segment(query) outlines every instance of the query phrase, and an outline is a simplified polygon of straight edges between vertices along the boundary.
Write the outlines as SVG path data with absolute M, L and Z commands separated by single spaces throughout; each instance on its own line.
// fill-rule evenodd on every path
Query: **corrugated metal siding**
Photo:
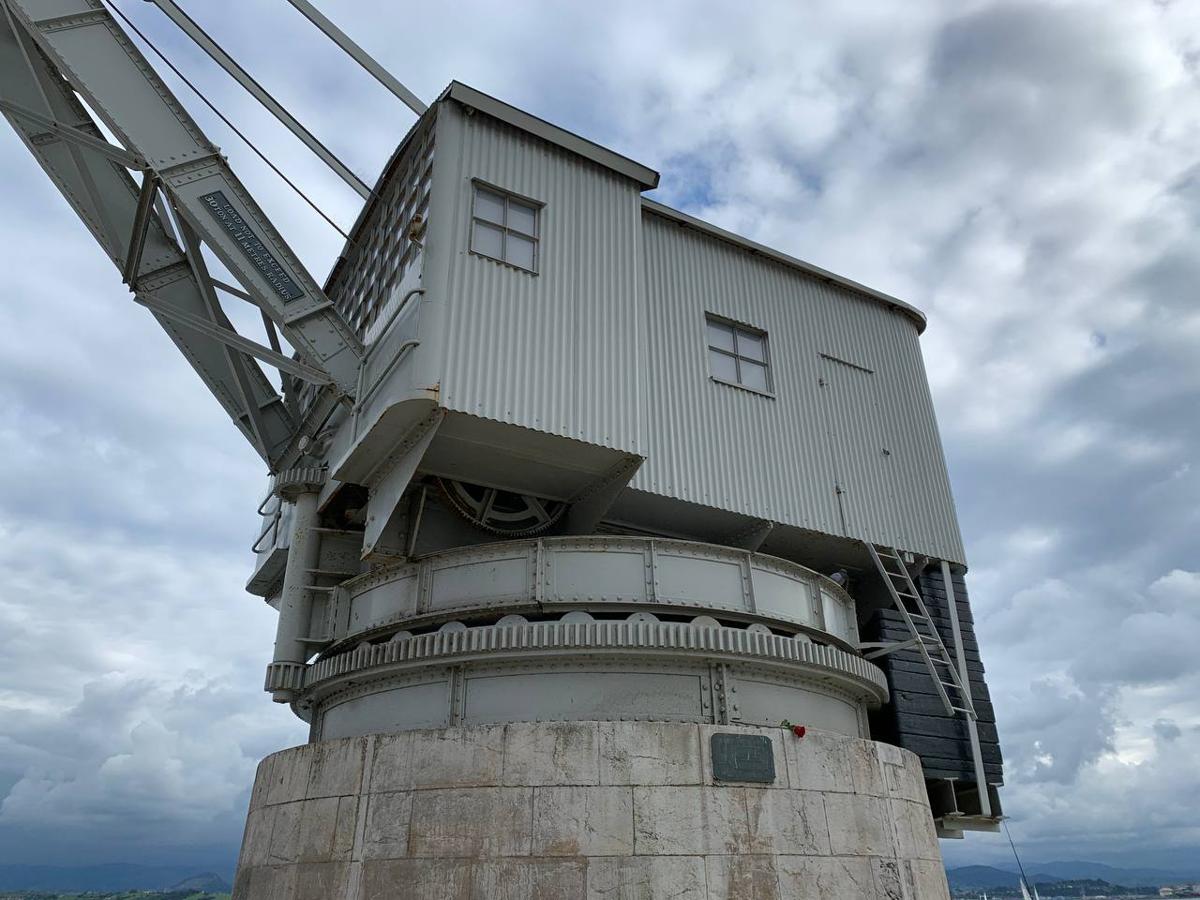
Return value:
M 454 234 L 446 300 L 445 353 L 441 398 L 447 408 L 627 451 L 640 452 L 639 343 L 642 315 L 640 293 L 640 196 L 637 184 L 480 114 L 467 117 L 455 106 L 442 111 L 462 118 Z M 540 216 L 540 258 L 537 276 L 467 253 L 473 177 L 545 204 Z
M 634 488 L 828 533 L 883 542 L 955 561 L 963 561 L 962 547 L 914 321 L 874 301 L 648 212 L 643 219 L 647 365 L 646 461 L 633 482 Z M 709 377 L 705 323 L 706 311 L 768 331 L 774 399 L 713 382 Z M 842 486 L 845 522 L 836 489 Z

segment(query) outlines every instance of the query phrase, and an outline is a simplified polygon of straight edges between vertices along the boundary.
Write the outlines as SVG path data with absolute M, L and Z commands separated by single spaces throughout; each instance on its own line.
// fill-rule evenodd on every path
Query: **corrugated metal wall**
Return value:
M 827 533 L 877 541 L 961 562 L 963 551 L 914 321 L 882 304 L 648 211 L 643 220 L 647 366 L 646 462 L 632 483 L 635 488 Z M 710 380 L 704 319 L 706 311 L 767 331 L 775 397 L 765 397 Z
M 642 330 L 640 263 L 640 192 L 635 183 L 481 114 L 465 116 L 459 107 L 448 104 L 438 130 L 462 134 L 456 161 L 439 154 L 437 165 L 457 166 L 453 239 L 456 250 L 450 255 L 447 288 L 444 373 L 441 384 L 441 401 L 451 409 L 627 451 L 640 452 L 639 340 Z M 468 253 L 473 178 L 541 202 L 539 273 L 534 275 Z

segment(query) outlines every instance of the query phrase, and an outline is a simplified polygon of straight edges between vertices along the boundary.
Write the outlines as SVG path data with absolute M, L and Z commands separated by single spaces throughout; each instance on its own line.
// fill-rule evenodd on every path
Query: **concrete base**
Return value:
M 351 738 L 293 748 L 267 757 L 258 769 L 236 880 L 234 900 L 653 900 L 803 900 L 948 900 L 949 895 L 918 758 L 888 745 L 816 731 L 800 739 L 782 729 L 643 722 L 563 722 L 460 727 Z M 772 784 L 720 783 L 713 780 L 709 741 L 713 733 L 767 734 L 773 743 L 775 779 Z

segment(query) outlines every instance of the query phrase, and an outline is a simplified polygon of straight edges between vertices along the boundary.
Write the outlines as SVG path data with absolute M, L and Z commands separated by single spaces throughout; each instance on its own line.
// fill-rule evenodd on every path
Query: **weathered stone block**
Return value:
M 269 860 L 271 837 L 277 811 L 272 806 L 258 809 L 251 809 L 248 816 L 238 863 L 239 870 L 244 867 L 265 865 Z
M 503 783 L 507 785 L 594 785 L 598 783 L 598 749 L 599 739 L 597 722 L 559 722 L 555 723 L 514 723 L 507 726 L 504 733 Z
M 705 859 L 708 900 L 785 900 L 791 896 L 780 893 L 774 856 L 709 856 Z
M 634 853 L 633 804 L 632 788 L 601 786 L 553 786 L 534 788 L 532 854 L 539 856 L 596 856 L 627 855 Z
M 701 787 L 669 787 L 646 786 L 633 788 L 635 851 L 638 855 L 704 855 L 706 846 L 706 838 L 702 830 L 705 826 Z
M 469 860 L 443 859 L 406 859 L 402 860 L 372 860 L 363 862 L 361 888 L 359 900 L 472 900 L 473 862 Z
M 776 866 L 779 877 L 780 895 L 788 900 L 876 900 L 875 879 L 870 860 L 865 858 L 793 856 L 776 857 Z
M 587 864 L 585 859 L 510 859 L 477 861 L 472 872 L 471 887 L 471 900 L 582 900 L 585 892 Z
M 415 733 L 411 753 L 409 786 L 415 788 L 438 787 L 489 786 L 500 784 L 503 770 L 504 752 L 504 726 L 455 727 L 437 731 Z
M 408 855 L 409 832 L 412 810 L 412 795 L 408 792 L 387 792 L 370 795 L 367 799 L 367 817 L 361 845 L 361 856 L 364 860 L 382 858 L 402 858 Z
M 943 864 L 940 858 L 936 860 L 910 860 L 906 862 L 913 897 L 917 900 L 951 900 Z
M 883 777 L 883 768 L 875 751 L 875 741 L 867 741 L 851 738 L 846 741 L 846 754 L 850 761 L 850 779 L 854 786 L 854 792 L 858 794 L 866 794 L 872 797 L 887 797 L 887 783 Z
M 337 812 L 331 850 L 331 859 L 338 861 L 342 861 L 351 859 L 356 840 L 356 834 L 358 818 L 358 810 L 360 803 L 365 803 L 365 797 L 361 799 L 357 796 L 344 796 L 337 799 Z
M 274 806 L 275 820 L 270 843 L 267 862 L 271 865 L 293 863 L 298 861 L 300 837 L 299 832 L 301 825 L 299 812 L 303 801 Z
M 769 795 L 777 792 L 761 788 L 729 787 L 706 787 L 700 789 L 702 798 L 702 815 L 699 829 L 704 839 L 704 852 L 710 854 L 745 854 L 770 853 L 774 851 L 775 835 L 773 831 L 773 807 Z
M 314 744 L 312 753 L 306 795 L 308 799 L 333 796 L 357 795 L 362 790 L 364 761 L 369 743 L 369 738 L 354 738 Z
M 265 806 L 268 790 L 273 780 L 273 771 L 277 758 L 290 751 L 282 751 L 265 757 L 257 766 L 250 801 L 250 808 L 257 809 Z
M 599 780 L 601 784 L 644 785 L 696 785 L 702 782 L 700 743 L 697 727 L 690 724 L 623 722 L 599 723 Z
M 896 855 L 902 859 L 941 861 L 935 826 L 927 806 L 903 800 L 889 800 L 896 839 Z
M 324 862 L 322 863 L 305 863 L 294 867 L 294 880 L 289 893 L 279 894 L 280 900 L 327 900 L 337 900 L 344 896 L 344 888 L 347 878 L 348 862 Z
M 295 894 L 296 866 L 284 866 L 278 867 L 262 866 L 241 870 L 237 873 L 233 893 L 234 900 L 292 900 Z
M 928 796 L 925 788 L 923 772 L 919 758 L 914 754 L 905 752 L 889 745 L 880 744 L 880 757 L 890 797 L 928 805 Z M 885 756 L 884 747 L 896 751 L 895 756 L 889 753 Z M 892 760 L 898 758 L 898 763 Z
M 388 792 L 408 789 L 411 785 L 412 745 L 415 736 L 411 731 L 395 734 L 379 735 L 374 737 L 374 743 L 371 753 L 371 769 L 364 780 L 370 792 Z
M 878 900 L 919 900 L 912 896 L 911 888 L 908 882 L 908 872 L 893 858 L 876 858 L 871 860 L 872 871 L 875 883 L 875 889 Z
M 532 788 L 476 788 L 427 790 L 414 793 L 409 845 L 410 855 L 420 857 L 524 856 L 530 853 L 532 830 Z
M 816 855 L 829 854 L 831 850 L 829 831 L 823 799 L 820 794 L 806 791 L 779 791 L 770 793 L 767 798 L 771 812 L 768 834 L 771 838 L 771 851 L 778 854 L 801 855 Z
M 658 900 L 663 897 L 672 900 L 708 900 L 704 858 L 699 856 L 664 856 L 660 857 L 613 857 L 589 860 L 587 871 L 587 900 Z
M 880 798 L 850 794 L 828 794 L 823 796 L 829 832 L 832 855 L 871 856 L 893 856 L 893 843 L 887 801 Z
M 270 805 L 298 801 L 305 798 L 309 780 L 311 760 L 315 745 L 305 745 L 275 755 L 270 771 L 265 794 L 265 804 Z
M 801 739 L 784 740 L 784 745 L 790 786 L 797 789 L 832 792 L 848 792 L 853 790 L 849 755 L 844 751 L 849 739 L 821 732 L 811 732 Z
M 340 799 L 333 797 L 283 804 L 275 808 L 276 820 L 271 839 L 269 858 L 271 863 L 331 862 L 349 858 L 352 836 L 353 813 L 344 812 L 339 816 Z M 339 823 L 343 832 L 339 838 Z

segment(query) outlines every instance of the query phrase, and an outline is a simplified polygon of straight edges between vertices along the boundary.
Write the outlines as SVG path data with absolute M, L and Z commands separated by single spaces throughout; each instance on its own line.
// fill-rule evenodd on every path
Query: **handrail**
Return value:
M 406 308 L 412 297 L 416 294 L 424 294 L 426 289 L 419 287 L 409 290 L 402 299 L 395 310 L 391 313 L 383 326 L 378 329 L 373 340 L 377 340 L 385 334 L 400 314 Z

